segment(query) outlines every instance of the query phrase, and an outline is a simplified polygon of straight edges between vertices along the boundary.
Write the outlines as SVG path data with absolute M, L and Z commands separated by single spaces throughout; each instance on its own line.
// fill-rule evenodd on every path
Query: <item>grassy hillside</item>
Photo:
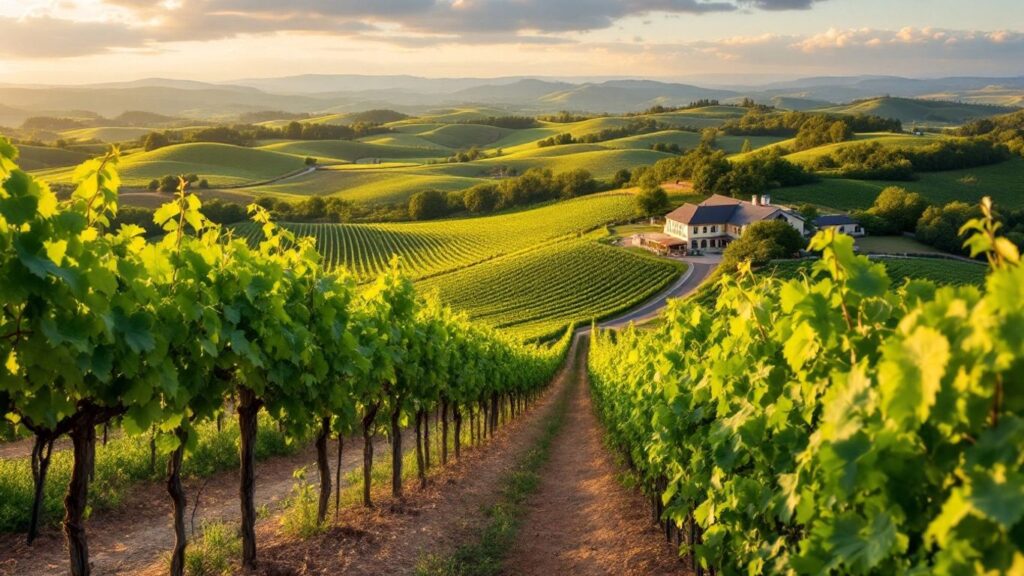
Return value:
M 583 324 L 627 310 L 662 290 L 682 272 L 675 263 L 599 243 L 590 235 L 584 238 L 567 240 L 512 255 L 420 282 L 418 287 L 425 292 L 436 291 L 442 301 L 467 314 L 471 319 L 504 330 L 524 340 L 551 337 L 573 322 Z
M 906 124 L 916 122 L 933 125 L 956 125 L 971 120 L 1016 111 L 1012 108 L 949 101 L 883 97 L 837 106 L 822 108 L 818 111 L 841 114 L 868 114 L 897 119 Z
M 318 248 L 331 266 L 344 265 L 361 281 L 370 280 L 387 267 L 392 256 L 397 255 L 402 258 L 405 271 L 416 279 L 448 272 L 507 254 L 534 247 L 557 238 L 571 236 L 631 217 L 633 210 L 633 198 L 629 194 L 607 193 L 531 209 L 485 217 L 417 223 L 362 224 L 285 224 L 298 234 L 316 237 Z M 259 234 L 259 229 L 250 223 L 237 226 L 240 234 L 253 239 Z
M 447 156 L 441 150 L 413 147 L 406 147 L 357 141 L 335 140 L 323 140 L 321 141 L 288 141 L 272 143 L 261 147 L 266 150 L 305 157 L 309 156 L 316 158 L 323 164 L 334 162 L 355 162 L 362 159 L 375 158 L 384 161 L 401 161 L 417 159 L 436 158 Z
M 863 209 L 870 207 L 880 191 L 887 186 L 900 186 L 923 195 L 930 203 L 943 204 L 954 201 L 976 203 L 984 196 L 991 196 L 997 206 L 1012 208 L 1024 207 L 1024 159 L 1015 158 L 1005 162 L 990 166 L 943 172 L 921 173 L 917 181 L 907 182 L 866 181 L 835 178 L 826 178 L 817 183 L 774 190 L 773 195 L 778 201 L 786 203 L 798 203 L 807 202 L 840 210 Z
M 150 128 L 128 127 L 98 127 L 94 128 L 87 128 L 65 131 L 61 133 L 61 137 L 67 140 L 97 140 L 102 142 L 111 143 L 126 142 L 138 140 L 154 130 Z
M 145 187 L 149 181 L 166 175 L 195 174 L 208 180 L 211 186 L 231 186 L 273 179 L 303 168 L 303 158 L 266 150 L 211 143 L 190 143 L 164 147 L 154 151 L 129 154 L 122 157 L 119 169 L 124 185 L 131 187 Z M 53 182 L 70 182 L 71 170 L 63 171 L 42 173 L 43 177 Z
M 486 125 L 466 124 L 446 124 L 425 132 L 418 133 L 417 136 L 436 145 L 454 149 L 463 149 L 475 146 L 480 148 L 487 147 L 502 138 L 509 130 Z
M 947 137 L 935 134 L 926 134 L 922 136 L 917 136 L 906 134 L 882 133 L 857 133 L 852 140 L 813 148 L 787 155 L 786 158 L 791 161 L 801 163 L 808 163 L 854 145 L 868 143 L 878 143 L 884 146 L 903 148 L 912 148 L 930 145 Z
M 20 153 L 18 163 L 23 170 L 39 170 L 74 166 L 90 158 L 89 154 L 75 150 L 39 146 L 19 145 Z
M 368 167 L 364 169 L 325 169 L 282 182 L 246 189 L 252 196 L 267 195 L 291 197 L 317 196 L 338 196 L 352 201 L 370 204 L 386 204 L 406 201 L 413 193 L 424 190 L 433 189 L 448 191 L 465 189 L 481 182 L 482 180 L 431 170 L 431 167 L 387 168 Z

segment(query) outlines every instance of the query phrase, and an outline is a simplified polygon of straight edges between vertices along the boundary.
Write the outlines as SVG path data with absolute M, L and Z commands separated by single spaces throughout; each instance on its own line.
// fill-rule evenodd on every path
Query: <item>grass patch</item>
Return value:
M 502 562 L 514 540 L 522 518 L 526 499 L 537 490 L 540 482 L 540 469 L 548 459 L 553 441 L 564 425 L 570 394 L 575 384 L 570 382 L 562 393 L 552 411 L 547 417 L 544 430 L 536 445 L 528 452 L 519 465 L 502 479 L 503 486 L 499 501 L 486 510 L 490 521 L 482 530 L 478 541 L 462 545 L 450 555 L 428 555 L 419 562 L 416 571 L 417 576 L 485 576 L 501 574 Z M 580 368 L 578 366 L 565 377 L 576 379 Z
M 190 576 L 220 576 L 232 573 L 232 562 L 241 555 L 242 542 L 236 526 L 225 522 L 211 522 L 203 525 L 201 532 L 201 537 L 190 543 L 186 550 L 185 559 L 185 575 Z

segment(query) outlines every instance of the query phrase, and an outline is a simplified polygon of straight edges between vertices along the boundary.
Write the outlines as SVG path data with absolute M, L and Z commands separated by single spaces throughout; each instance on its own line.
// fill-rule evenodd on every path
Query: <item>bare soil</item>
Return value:
M 638 492 L 627 489 L 617 479 L 622 472 L 602 442 L 603 430 L 593 411 L 586 370 L 582 369 L 573 391 L 564 427 L 552 445 L 550 458 L 542 469 L 539 489 L 527 502 L 527 514 L 504 566 L 504 574 L 527 576 L 572 575 L 576 576 L 623 575 L 676 575 L 689 573 L 672 545 L 668 544 L 662 532 L 651 521 L 652 516 L 649 503 Z
M 372 509 L 358 508 L 344 511 L 340 522 L 320 537 L 302 540 L 275 535 L 261 551 L 260 573 L 269 576 L 339 574 L 365 576 L 414 574 L 418 564 L 428 555 L 448 555 L 462 544 L 475 542 L 479 537 L 479 531 L 488 521 L 486 509 L 501 499 L 502 479 L 520 463 L 542 434 L 548 415 L 572 373 L 570 362 L 541 399 L 526 412 L 498 430 L 494 437 L 481 446 L 463 451 L 462 458 L 446 467 L 435 469 L 425 490 L 420 490 L 415 480 L 406 484 L 406 499 L 398 502 L 382 489 L 375 497 L 376 506 Z M 570 351 L 569 358 L 574 358 L 574 351 Z
M 163 484 L 146 482 L 132 487 L 124 502 L 116 508 L 95 513 L 86 523 L 89 541 L 90 559 L 95 573 L 121 575 L 151 573 L 166 574 L 165 555 L 173 545 L 170 501 Z M 0 576 L 39 576 L 65 573 L 68 560 L 64 539 L 59 527 L 47 527 L 32 547 L 27 546 L 21 534 L 0 534 Z M 194 515 L 194 527 L 198 531 L 204 521 L 213 520 L 235 522 L 241 518 L 238 497 L 238 470 L 231 470 L 203 479 L 186 480 L 187 507 L 186 512 L 186 529 L 190 530 L 197 497 L 199 506 Z M 299 467 L 315 468 L 315 449 L 308 447 L 294 455 L 270 458 L 257 463 L 256 507 L 266 506 L 272 515 L 290 493 L 294 482 L 292 474 Z M 343 458 L 343 471 L 351 470 L 362 464 L 362 440 L 346 440 Z M 379 438 L 379 453 L 387 452 L 387 444 L 383 438 Z M 337 449 L 333 442 L 329 454 Z

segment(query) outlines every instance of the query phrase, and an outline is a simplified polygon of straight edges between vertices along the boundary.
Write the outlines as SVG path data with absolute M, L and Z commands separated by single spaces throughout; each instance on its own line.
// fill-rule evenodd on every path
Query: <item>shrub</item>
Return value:
M 306 468 L 302 467 L 293 472 L 293 479 L 295 480 L 290 497 L 286 500 L 285 509 L 280 521 L 282 529 L 286 534 L 302 538 L 307 538 L 325 531 L 325 525 L 318 522 L 318 489 L 306 479 Z
M 408 205 L 409 216 L 414 220 L 426 220 L 439 218 L 448 214 L 448 203 L 446 195 L 440 191 L 430 190 L 416 193 L 410 199 Z
M 774 259 L 785 258 L 790 258 L 806 246 L 806 239 L 794 228 L 788 222 L 781 220 L 769 220 L 756 222 L 748 227 L 742 236 L 737 240 L 732 242 L 725 250 L 723 256 L 723 266 L 725 270 L 731 270 L 742 261 L 749 261 L 755 266 L 761 266 Z
M 649 186 L 643 188 L 637 195 L 635 201 L 638 215 L 646 217 L 658 215 L 664 212 L 668 206 L 668 196 L 664 189 L 659 186 Z
M 916 238 L 921 242 L 950 253 L 967 255 L 968 251 L 963 248 L 963 239 L 960 235 L 960 229 L 969 219 L 981 217 L 981 213 L 977 207 L 961 202 L 953 202 L 941 207 L 935 206 L 929 206 L 924 212 L 917 223 L 915 233 Z
M 892 186 L 884 189 L 875 200 L 868 213 L 879 218 L 888 225 L 890 233 L 895 232 L 914 231 L 918 221 L 927 207 L 927 202 L 917 193 L 909 192 L 903 188 Z

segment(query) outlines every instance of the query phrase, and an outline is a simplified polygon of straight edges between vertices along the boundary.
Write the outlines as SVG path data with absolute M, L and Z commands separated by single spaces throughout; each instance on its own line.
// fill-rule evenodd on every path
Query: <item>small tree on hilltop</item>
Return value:
M 160 148 L 164 147 L 170 144 L 168 137 L 165 134 L 157 132 L 150 132 L 146 137 L 144 141 L 144 150 L 148 152 Z
M 636 197 L 636 205 L 637 213 L 641 216 L 647 217 L 659 215 L 667 209 L 668 205 L 668 195 L 662 187 L 656 185 L 643 187 Z

